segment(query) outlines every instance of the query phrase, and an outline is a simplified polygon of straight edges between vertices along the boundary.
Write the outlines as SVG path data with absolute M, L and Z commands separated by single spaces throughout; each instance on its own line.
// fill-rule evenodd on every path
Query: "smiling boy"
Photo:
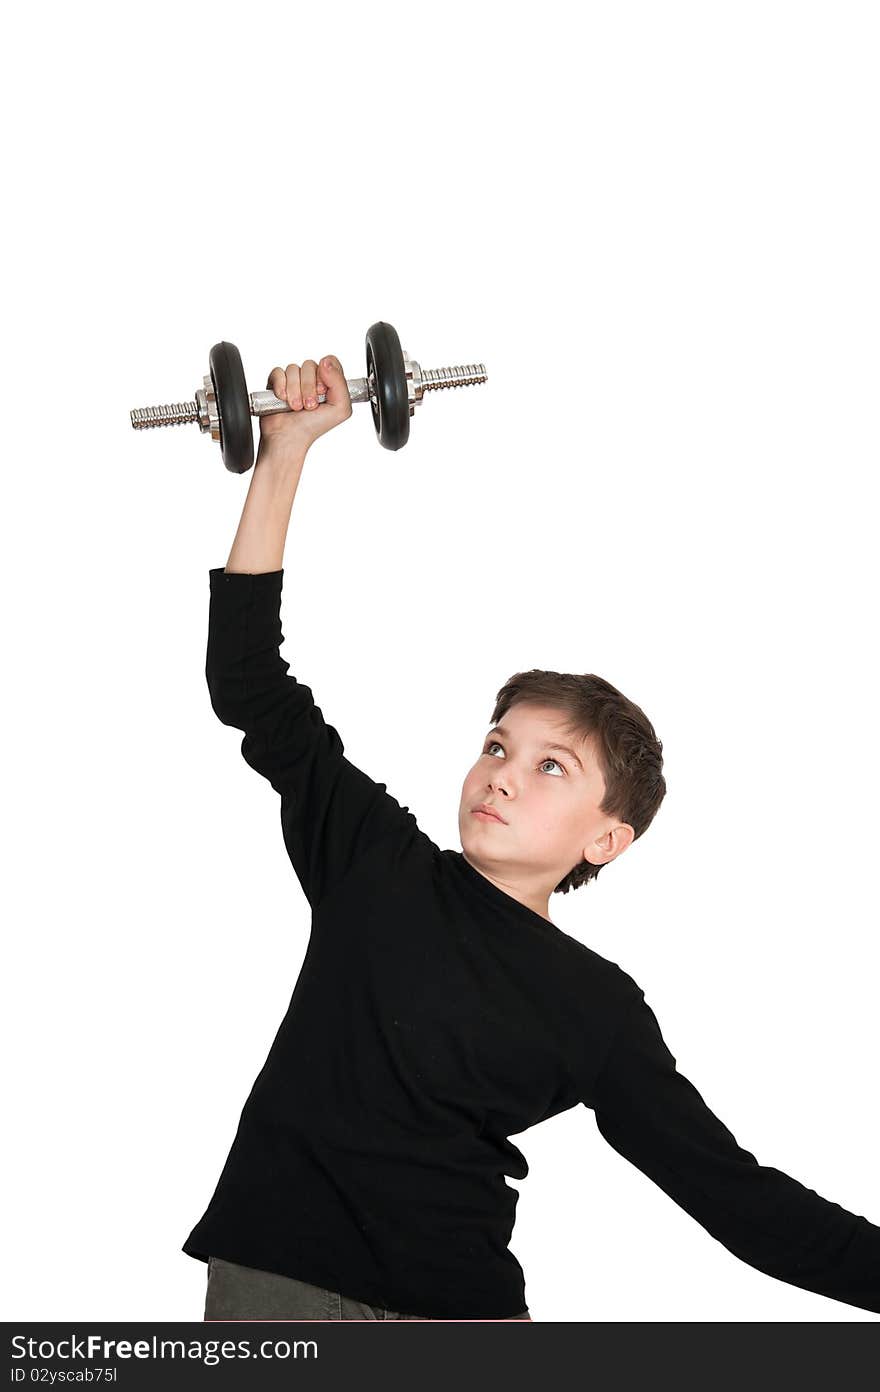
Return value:
M 206 675 L 214 711 L 222 722 L 243 732 L 242 755 L 278 792 L 284 845 L 312 911 L 311 940 L 284 1019 L 249 1096 L 214 1196 L 182 1250 L 209 1264 L 205 1318 L 529 1319 L 523 1270 L 509 1248 L 518 1194 L 503 1177 L 525 1178 L 529 1166 L 510 1138 L 580 1103 L 593 1112 L 601 1135 L 738 1258 L 776 1279 L 869 1310 L 880 1311 L 880 1230 L 745 1151 L 676 1066 L 642 988 L 621 968 L 558 929 L 548 914 L 550 895 L 582 886 L 644 833 L 663 800 L 662 747 L 644 713 L 603 678 L 534 670 L 517 674 L 499 691 L 487 740 L 463 784 L 459 815 L 462 850 L 441 850 L 385 788 L 347 760 L 340 736 L 279 654 L 283 550 L 296 487 L 310 443 L 352 414 L 338 359 L 273 369 L 268 386 L 292 406 L 291 413 L 262 418 L 260 453 L 227 567 L 212 570 Z

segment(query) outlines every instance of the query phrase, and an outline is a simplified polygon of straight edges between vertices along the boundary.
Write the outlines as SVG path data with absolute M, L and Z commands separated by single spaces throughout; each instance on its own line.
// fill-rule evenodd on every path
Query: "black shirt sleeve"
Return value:
M 880 1228 L 823 1197 L 777 1169 L 759 1164 L 755 1156 L 740 1146 L 731 1131 L 713 1114 L 693 1084 L 676 1069 L 676 1060 L 663 1039 L 656 1016 L 641 993 L 629 1008 L 604 1064 L 594 1091 L 595 1124 L 606 1141 L 659 1187 L 739 1259 L 766 1274 L 800 1288 L 868 1310 L 880 1312 Z
M 283 570 L 259 574 L 228 573 L 221 567 L 209 570 L 210 592 L 209 626 L 205 673 L 213 710 L 222 723 L 245 732 L 240 751 L 248 764 L 269 781 L 281 799 L 281 821 L 285 844 L 296 875 L 313 910 L 344 876 L 355 860 L 398 825 L 415 820 L 388 792 L 385 783 L 377 783 L 344 758 L 344 745 L 336 729 L 324 719 L 310 688 L 296 680 L 279 650 L 284 638 L 279 617 Z

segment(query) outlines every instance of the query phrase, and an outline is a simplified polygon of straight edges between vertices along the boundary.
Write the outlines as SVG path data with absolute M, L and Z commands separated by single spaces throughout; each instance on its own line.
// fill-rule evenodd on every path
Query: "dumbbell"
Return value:
M 222 341 L 211 347 L 208 372 L 193 401 L 130 411 L 132 427 L 138 429 L 197 422 L 203 434 L 210 431 L 212 439 L 219 444 L 226 469 L 240 475 L 254 464 L 254 444 L 251 417 L 287 412 L 293 409 L 267 389 L 248 393 L 240 352 L 232 343 Z M 370 403 L 379 444 L 392 451 L 408 443 L 411 416 L 427 391 L 486 383 L 487 375 L 483 363 L 424 371 L 402 348 L 397 332 L 390 324 L 380 321 L 372 325 L 366 335 L 367 377 L 346 380 L 352 403 Z M 317 399 L 322 404 L 326 399 L 322 393 Z

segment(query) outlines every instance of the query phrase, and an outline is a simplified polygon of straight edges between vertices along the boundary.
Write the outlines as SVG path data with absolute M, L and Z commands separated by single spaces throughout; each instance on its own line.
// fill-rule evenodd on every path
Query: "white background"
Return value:
M 601 673 L 645 709 L 663 741 L 669 792 L 652 828 L 594 884 L 550 902 L 556 924 L 622 966 L 643 986 L 679 1066 L 745 1148 L 878 1225 L 877 838 L 876 485 L 878 457 L 878 44 L 876 7 L 855 3 L 369 4 L 246 6 L 214 3 L 42 6 L 8 19 L 2 77 L 7 205 L 4 302 L 5 1112 L 4 1319 L 201 1320 L 206 1271 L 179 1248 L 209 1202 L 246 1098 L 288 1003 L 309 938 L 309 909 L 283 849 L 275 792 L 242 761 L 239 735 L 215 720 L 204 680 L 209 567 L 225 565 L 251 475 L 233 476 L 198 427 L 133 432 L 131 408 L 192 397 L 220 338 L 239 345 L 252 391 L 275 365 L 336 352 L 348 377 L 364 375 L 364 331 L 385 318 L 424 367 L 485 361 L 487 385 L 426 398 L 399 453 L 379 448 L 366 406 L 310 451 L 285 552 L 282 653 L 344 739 L 347 757 L 389 788 L 440 846 L 457 848 L 457 799 L 504 680 L 525 667 Z M 529 1161 L 512 1242 L 535 1321 L 860 1321 L 876 1315 L 782 1284 L 739 1261 L 604 1142 L 581 1105 L 517 1139 Z

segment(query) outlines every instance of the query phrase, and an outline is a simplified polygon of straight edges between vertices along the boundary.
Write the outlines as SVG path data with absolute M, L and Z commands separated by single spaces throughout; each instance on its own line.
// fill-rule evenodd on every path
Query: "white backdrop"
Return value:
M 876 482 L 878 457 L 878 33 L 871 3 L 461 4 L 372 3 L 265 7 L 213 3 L 18 8 L 2 61 L 7 213 L 4 282 L 6 872 L 4 878 L 6 1113 L 4 1319 L 201 1320 L 206 1269 L 179 1249 L 213 1192 L 247 1095 L 287 1006 L 309 938 L 309 910 L 282 845 L 276 794 L 240 757 L 240 736 L 215 720 L 204 680 L 209 568 L 225 565 L 251 476 L 232 476 L 198 427 L 133 432 L 131 408 L 192 397 L 220 338 L 240 346 L 251 390 L 276 366 L 335 351 L 348 377 L 363 375 L 366 326 L 386 318 L 423 367 L 485 361 L 486 386 L 427 397 L 400 453 L 379 448 L 366 406 L 310 450 L 284 554 L 283 654 L 342 736 L 348 757 L 387 787 L 441 846 L 457 848 L 457 801 L 503 681 L 524 667 L 600 673 L 644 708 L 664 743 L 668 795 L 650 831 L 592 885 L 550 901 L 553 921 L 637 978 L 683 1071 L 746 1149 L 878 1225 L 877 1000 Z M 529 1161 L 513 1237 L 535 1321 L 858 1321 L 874 1315 L 774 1281 L 740 1262 L 609 1146 L 582 1105 L 516 1139 Z

